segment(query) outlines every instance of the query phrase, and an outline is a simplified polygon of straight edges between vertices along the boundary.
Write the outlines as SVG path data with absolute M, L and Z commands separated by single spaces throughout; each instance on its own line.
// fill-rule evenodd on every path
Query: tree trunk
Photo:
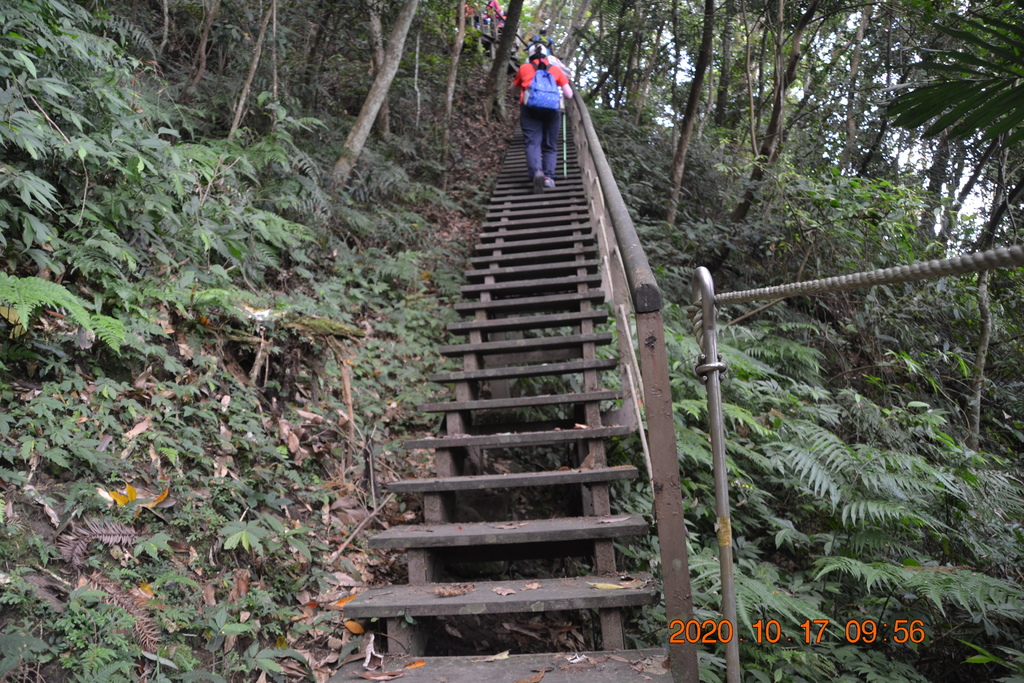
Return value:
M 276 5 L 272 3 L 263 20 L 254 48 L 247 77 L 240 94 L 236 105 L 232 122 L 228 135 L 228 140 L 233 138 L 240 124 L 244 112 L 254 76 L 257 70 L 262 51 L 262 47 L 270 20 Z
M 332 34 L 332 24 L 335 16 L 333 3 L 324 9 L 322 21 L 313 22 L 311 37 L 307 40 L 309 47 L 306 55 L 303 78 L 308 95 L 305 104 L 311 109 L 316 107 L 318 90 L 316 84 L 319 73 L 319 66 L 321 62 L 321 48 L 325 34 Z
M 985 271 L 979 274 L 977 292 L 980 328 L 979 337 L 974 367 L 972 371 L 971 392 L 969 408 L 969 432 L 967 442 L 968 447 L 976 451 L 979 447 L 980 437 L 981 405 L 985 379 L 985 370 L 992 331 L 992 316 L 989 297 L 988 282 L 991 271 Z
M 162 26 L 162 35 L 161 42 L 158 48 L 157 54 L 162 57 L 165 48 L 169 39 L 169 25 L 170 25 L 168 0 L 162 0 L 162 17 L 163 21 Z
M 502 121 L 508 121 L 508 114 L 505 105 L 507 74 L 510 59 L 516 38 L 523 4 L 523 0 L 512 0 L 507 7 L 505 22 L 490 71 L 486 83 L 484 101 L 486 106 L 485 115 L 489 118 L 491 112 L 495 110 Z
M 721 127 L 726 124 L 729 92 L 731 83 L 733 34 L 733 0 L 727 0 L 725 7 L 725 19 L 724 17 L 720 51 L 721 57 L 721 66 L 715 106 L 715 125 Z
M 949 182 L 950 142 L 944 130 L 937 141 L 933 154 L 932 162 L 926 173 L 928 183 L 925 191 L 924 206 L 918 221 L 918 232 L 923 243 L 926 244 L 936 238 L 935 229 L 937 214 L 942 205 L 942 186 Z
M 745 76 L 748 100 L 748 115 L 747 119 L 751 148 L 751 152 L 756 155 L 758 148 L 758 141 L 756 131 L 756 105 L 754 91 L 754 81 L 751 54 L 751 33 L 757 28 L 759 20 L 755 21 L 753 28 L 749 25 L 747 17 L 745 0 L 741 0 L 741 8 L 746 36 L 745 45 Z
M 665 26 L 665 21 L 660 21 L 655 32 L 654 50 L 651 55 L 645 68 L 642 68 L 643 75 L 635 99 L 633 106 L 635 113 L 633 125 L 639 127 L 643 119 L 643 115 L 649 93 L 657 59 L 656 51 L 658 46 L 662 45 L 662 36 Z
M 464 5 L 464 0 L 456 0 L 455 4 L 457 20 L 457 31 L 453 47 L 447 78 L 444 110 L 441 125 L 443 131 L 441 145 L 443 174 L 442 185 L 446 189 L 448 174 L 447 167 L 448 148 L 450 140 L 450 121 L 453 107 L 454 95 L 457 82 L 458 66 L 466 34 L 466 27 Z
M 988 146 L 979 159 L 970 178 L 960 191 L 951 206 L 943 222 L 942 230 L 939 236 L 939 240 L 943 245 L 947 244 L 956 226 L 959 212 L 976 185 L 989 161 L 1000 143 L 1000 139 L 996 138 Z
M 346 140 L 341 153 L 332 170 L 331 186 L 335 189 L 343 187 L 348 180 L 367 140 L 373 123 L 382 105 L 398 69 L 404 48 L 406 38 L 416 12 L 419 0 L 406 0 L 397 17 L 386 47 L 384 61 L 376 76 L 356 121 Z
M 538 29 L 546 27 L 545 17 L 549 10 L 548 5 L 548 0 L 542 0 L 538 5 L 534 15 L 535 19 L 535 24 Z
M 187 81 L 178 98 L 179 102 L 186 103 L 191 99 L 190 91 L 200 82 L 206 70 L 207 58 L 207 47 L 211 30 L 220 8 L 220 0 L 209 0 L 209 4 L 204 0 L 205 16 L 195 62 L 195 71 L 192 77 Z
M 858 131 L 856 101 L 858 71 L 862 46 L 867 26 L 873 10 L 872 5 L 865 5 L 862 10 L 860 19 L 853 44 L 853 52 L 851 57 L 849 82 L 847 92 L 846 121 L 846 143 L 840 161 L 840 167 L 844 169 L 849 165 L 855 145 Z
M 385 52 L 383 38 L 383 30 L 380 13 L 380 2 L 371 2 L 369 6 L 369 28 L 373 53 L 374 77 L 379 73 L 385 61 Z M 376 130 L 381 134 L 386 134 L 390 132 L 388 99 L 386 95 L 375 120 Z
M 795 79 L 797 69 L 803 54 L 802 45 L 803 35 L 818 7 L 819 0 L 810 0 L 806 10 L 794 29 L 791 40 L 789 53 L 785 69 L 777 74 L 771 117 L 762 140 L 758 156 L 743 198 L 734 211 L 730 222 L 737 223 L 745 219 L 752 205 L 757 186 L 763 178 L 766 166 L 775 161 L 780 150 L 783 131 L 783 120 L 786 94 Z M 780 52 L 777 59 L 778 67 L 782 67 L 782 57 Z M 779 26 L 780 35 L 783 29 Z
M 694 126 L 706 71 L 711 60 L 714 31 L 714 20 L 715 0 L 705 0 L 701 45 L 696 64 L 694 78 L 691 84 L 683 119 L 682 127 L 674 159 L 671 179 L 672 183 L 665 220 L 670 224 L 674 224 L 676 216 L 688 149 Z
M 585 30 L 585 25 L 589 25 L 590 21 L 587 16 L 589 9 L 591 0 L 582 0 L 573 17 L 570 25 L 567 30 L 565 39 L 560 46 L 559 51 L 562 60 L 569 65 L 578 46 L 580 34 Z
M 271 56 L 272 60 L 272 101 L 276 104 L 278 100 L 279 75 L 278 70 L 278 54 L 277 49 L 278 43 L 277 36 L 278 23 L 277 10 L 278 0 L 271 0 L 272 22 L 272 52 Z M 275 115 L 275 123 L 276 121 L 276 113 Z

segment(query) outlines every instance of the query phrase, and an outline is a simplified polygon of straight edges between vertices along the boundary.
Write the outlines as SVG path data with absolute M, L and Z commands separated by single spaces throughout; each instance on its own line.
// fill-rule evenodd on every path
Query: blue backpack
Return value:
M 556 83 L 553 75 L 547 69 L 537 69 L 528 88 L 525 92 L 523 100 L 524 106 L 543 109 L 559 109 L 561 90 Z

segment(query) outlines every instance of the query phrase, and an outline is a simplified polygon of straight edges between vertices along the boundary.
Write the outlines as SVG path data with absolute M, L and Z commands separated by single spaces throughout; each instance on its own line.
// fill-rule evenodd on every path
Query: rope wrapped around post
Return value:
M 715 303 L 719 305 L 741 303 L 767 299 L 779 299 L 795 296 L 844 291 L 861 287 L 905 282 L 924 279 L 932 279 L 971 272 L 977 272 L 1005 267 L 1024 266 L 1024 245 L 1015 245 L 948 259 L 920 262 L 908 265 L 777 286 L 720 294 L 716 296 Z

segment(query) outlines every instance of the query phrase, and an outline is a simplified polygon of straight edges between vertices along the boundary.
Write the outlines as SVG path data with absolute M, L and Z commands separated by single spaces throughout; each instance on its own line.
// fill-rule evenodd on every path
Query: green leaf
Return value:
M 221 635 L 239 635 L 250 632 L 254 626 L 249 623 L 227 623 L 221 626 L 220 631 Z

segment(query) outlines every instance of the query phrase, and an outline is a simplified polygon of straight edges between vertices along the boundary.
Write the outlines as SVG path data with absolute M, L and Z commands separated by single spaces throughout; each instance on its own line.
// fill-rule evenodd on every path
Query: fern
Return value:
M 116 352 L 123 341 L 126 333 L 123 324 L 118 320 L 105 316 L 89 314 L 86 308 L 87 304 L 61 285 L 35 277 L 21 278 L 0 273 L 0 301 L 7 303 L 17 311 L 18 322 L 27 329 L 34 312 L 41 307 L 49 307 L 65 309 L 73 321 L 90 331 L 96 332 L 98 336 Z
M 65 560 L 73 566 L 78 567 L 85 563 L 85 552 L 91 542 L 99 542 L 106 546 L 129 545 L 137 541 L 138 533 L 134 529 L 118 522 L 94 520 L 88 520 L 79 525 L 74 525 L 57 539 L 57 546 Z
M 1012 582 L 999 579 L 966 569 L 934 566 L 902 566 L 887 562 L 866 562 L 846 557 L 825 557 L 815 563 L 818 570 L 815 581 L 833 573 L 844 574 L 856 582 L 864 584 L 869 592 L 876 587 L 887 593 L 897 590 L 901 592 L 926 597 L 944 616 L 948 607 L 955 606 L 977 619 L 989 619 L 1003 615 L 1013 618 L 1024 609 L 1024 589 Z
M 146 52 L 151 58 L 155 58 L 157 54 L 157 49 L 150 38 L 143 29 L 123 18 L 104 13 L 96 16 L 94 23 L 94 28 L 98 33 L 115 32 L 120 38 L 122 43 L 133 46 Z
M 769 564 L 747 560 L 739 560 L 735 577 L 737 592 L 737 618 L 749 632 L 753 630 L 752 624 L 756 619 L 763 618 L 776 619 L 785 624 L 787 628 L 792 628 L 806 620 L 827 619 L 826 615 L 819 609 L 820 598 L 807 594 L 797 594 L 786 590 L 781 576 L 776 569 Z
M 134 595 L 123 589 L 116 583 L 98 572 L 95 572 L 88 577 L 88 583 L 92 588 L 102 591 L 106 596 L 106 601 L 123 609 L 134 618 L 133 629 L 133 635 L 136 642 L 145 652 L 156 652 L 159 642 L 159 629 L 154 619 L 148 612 L 146 605 L 147 599 L 144 594 Z

